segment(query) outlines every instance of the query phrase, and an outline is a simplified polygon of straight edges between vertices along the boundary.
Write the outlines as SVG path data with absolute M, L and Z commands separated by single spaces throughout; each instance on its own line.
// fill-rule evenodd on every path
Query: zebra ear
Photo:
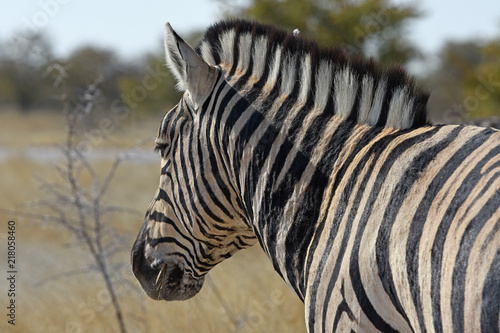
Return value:
M 196 108 L 203 103 L 208 94 L 212 89 L 214 84 L 217 70 L 208 64 L 181 38 L 177 34 L 172 28 L 169 23 L 166 22 L 165 39 L 166 63 L 177 80 L 177 89 L 190 92 L 191 98 Z

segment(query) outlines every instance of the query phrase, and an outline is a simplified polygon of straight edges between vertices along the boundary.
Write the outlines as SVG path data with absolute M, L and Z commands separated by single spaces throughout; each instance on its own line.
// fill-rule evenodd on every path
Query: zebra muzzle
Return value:
M 169 262 L 171 263 L 162 263 L 148 269 L 155 272 L 154 276 L 151 273 L 139 276 L 138 279 L 146 293 L 150 297 L 155 300 L 165 300 L 169 301 L 174 300 L 184 300 L 192 297 L 198 293 L 202 286 L 205 278 L 194 278 L 189 274 L 186 273 L 181 265 Z

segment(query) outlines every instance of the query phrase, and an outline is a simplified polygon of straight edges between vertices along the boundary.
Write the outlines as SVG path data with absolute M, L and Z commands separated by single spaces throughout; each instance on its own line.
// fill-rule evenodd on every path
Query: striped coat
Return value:
M 160 186 L 151 203 L 132 251 L 133 272 L 148 295 L 155 299 L 180 300 L 192 297 L 200 290 L 205 275 L 214 266 L 237 251 L 259 242 L 277 271 L 305 304 L 306 322 L 309 332 L 435 331 L 498 332 L 500 304 L 500 132 L 493 129 L 470 126 L 431 126 L 425 117 L 427 97 L 400 68 L 380 70 L 372 61 L 347 56 L 342 50 L 321 48 L 314 43 L 270 26 L 242 21 L 224 21 L 209 28 L 195 52 L 167 24 L 165 41 L 168 65 L 185 94 L 177 106 L 166 114 L 161 123 L 156 143 L 162 157 Z

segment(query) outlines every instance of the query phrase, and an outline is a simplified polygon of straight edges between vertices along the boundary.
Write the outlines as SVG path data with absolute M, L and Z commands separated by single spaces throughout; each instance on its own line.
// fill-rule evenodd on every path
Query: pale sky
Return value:
M 18 1 L 2 0 L 2 7 L 0 14 L 0 40 L 5 40 L 15 33 L 41 30 L 47 33 L 51 39 L 57 55 L 65 56 L 78 46 L 85 44 L 92 44 L 112 48 L 124 57 L 135 57 L 147 51 L 157 50 L 161 46 L 164 23 L 168 20 L 179 34 L 186 34 L 192 31 L 201 30 L 221 18 L 220 2 L 213 0 L 183 0 L 145 1 L 133 0 L 129 1 L 109 0 L 26 0 Z M 500 35 L 500 1 L 494 0 L 455 1 L 451 0 L 423 0 L 417 2 L 426 15 L 409 27 L 409 36 L 421 50 L 429 54 L 436 52 L 446 39 L 487 38 Z M 407 3 L 409 0 L 392 0 L 396 3 Z

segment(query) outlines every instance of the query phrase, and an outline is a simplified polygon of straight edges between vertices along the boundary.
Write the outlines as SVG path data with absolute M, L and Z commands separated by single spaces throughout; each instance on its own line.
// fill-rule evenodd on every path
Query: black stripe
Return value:
M 227 216 L 232 219 L 234 218 L 227 208 L 221 203 L 219 199 L 215 194 L 212 189 L 212 184 L 207 180 L 206 175 L 204 159 L 202 146 L 203 146 L 202 142 L 198 139 L 198 148 L 197 155 L 199 159 L 200 175 L 201 180 L 208 195 L 213 204 Z M 212 95 L 211 98 L 206 100 L 203 110 L 210 112 L 204 116 L 206 117 L 205 122 L 213 114 L 214 108 L 224 88 L 228 84 L 222 79 L 218 84 L 219 86 Z M 194 133 L 194 138 L 202 137 L 201 130 L 201 125 L 198 130 L 201 132 Z M 207 129 L 206 133 L 208 138 L 212 137 L 210 134 L 210 127 L 208 122 L 207 124 Z M 214 153 L 214 148 L 210 145 L 206 149 L 210 154 Z M 220 78 L 220 72 L 219 74 L 219 80 Z
M 427 219 L 427 215 L 433 202 L 433 199 L 456 169 L 458 168 L 465 158 L 473 152 L 483 141 L 483 135 L 479 133 L 460 149 L 450 158 L 436 175 L 430 184 L 416 211 L 415 215 L 411 223 L 406 248 L 406 257 L 408 281 L 412 298 L 416 311 L 421 331 L 425 330 L 420 289 L 418 284 L 419 278 L 419 249 L 425 223 Z M 441 320 L 439 305 L 440 300 L 439 291 L 439 284 L 435 283 L 434 279 L 440 279 L 440 270 L 442 250 L 434 245 L 433 251 L 432 262 L 432 277 L 431 279 L 433 287 L 431 293 L 433 296 L 433 312 L 435 331 L 442 331 Z M 437 232 L 436 240 L 444 237 L 446 228 Z M 459 126 L 456 130 L 461 130 L 464 128 Z M 441 229 L 445 225 L 440 225 Z
M 234 152 L 234 162 L 235 174 L 238 175 L 240 174 L 240 163 L 245 147 L 250 139 L 257 129 L 263 122 L 267 122 L 262 114 L 254 110 L 247 110 L 245 112 L 252 112 L 251 116 L 249 117 L 235 141 L 235 145 L 236 149 Z M 242 114 L 245 110 L 238 110 L 236 111 Z
M 500 201 L 500 191 L 496 191 L 489 199 L 479 212 L 469 223 L 462 237 L 454 266 L 452 280 L 451 306 L 453 310 L 452 314 L 454 331 L 461 332 L 464 328 L 464 306 L 465 284 L 467 264 L 475 240 L 485 224 L 494 213 L 497 208 Z M 462 185 L 450 206 L 454 206 L 458 208 L 469 195 L 477 182 L 482 176 L 481 171 L 482 167 L 489 161 L 500 153 L 500 146 L 496 149 L 491 151 L 481 162 L 477 164 L 466 179 L 471 183 L 468 188 Z M 461 190 L 465 191 L 467 195 L 462 195 Z
M 393 190 L 382 219 L 376 242 L 376 257 L 379 276 L 385 291 L 390 298 L 397 311 L 401 314 L 411 328 L 411 324 L 398 297 L 392 273 L 390 262 L 389 243 L 389 239 L 395 219 L 399 212 L 402 204 L 407 200 L 407 195 L 411 188 L 428 166 L 434 159 L 436 155 L 448 147 L 451 142 L 456 139 L 460 131 L 459 129 L 455 129 L 447 137 L 440 141 L 435 143 L 432 147 L 427 148 L 414 158 Z
M 345 162 L 339 170 L 335 179 L 332 191 L 329 198 L 328 207 L 330 207 L 337 188 L 347 169 L 352 166 L 352 163 L 356 155 L 379 134 L 382 128 L 370 128 L 358 141 L 350 153 Z M 344 147 L 345 141 L 349 138 L 351 129 L 347 126 L 340 126 L 332 137 L 329 147 L 332 147 L 324 158 L 329 158 L 334 165 L 338 157 Z M 324 229 L 326 216 L 318 224 L 317 222 L 314 238 L 311 244 L 308 255 L 308 260 L 305 266 L 305 277 L 309 276 L 309 268 L 311 265 L 312 260 L 315 254 L 316 248 Z M 338 225 L 334 223 L 335 232 L 332 234 L 336 234 L 336 229 Z
M 289 171 L 285 176 L 278 188 L 274 193 L 267 193 L 272 191 L 272 183 L 268 187 L 263 197 L 271 198 L 268 202 L 264 202 L 261 207 L 261 211 L 259 217 L 259 229 L 264 231 L 264 226 L 267 226 L 266 242 L 269 253 L 268 253 L 273 262 L 275 269 L 281 274 L 278 263 L 276 253 L 277 235 L 280 228 L 279 221 L 282 220 L 283 210 L 286 204 L 290 199 L 295 185 L 302 175 L 308 164 L 309 159 L 301 152 L 299 152 L 293 161 Z M 301 296 L 301 292 L 299 292 L 295 283 L 290 286 L 294 288 L 297 295 Z M 288 247 L 285 251 L 289 251 Z M 289 253 L 292 253 L 291 248 Z
M 397 88 L 402 87 L 408 84 L 408 79 L 403 69 L 399 67 L 396 67 L 387 69 L 384 73 L 384 77 L 386 80 L 385 94 L 381 109 L 377 123 L 377 126 L 385 126 L 387 121 L 390 104 L 394 94 Z
M 179 214 L 179 207 L 177 202 L 175 202 L 171 201 L 168 195 L 165 190 L 163 190 L 160 186 L 158 193 L 157 200 L 164 200 L 171 208 L 177 220 L 181 221 L 186 222 L 184 221 L 183 220 L 183 215 Z M 176 183 L 173 178 L 171 172 L 164 172 L 166 173 L 161 176 L 168 178 L 168 184 L 170 184 L 170 189 L 171 193 L 173 193 L 175 188 L 173 187 L 177 184 Z
M 149 216 L 148 218 L 156 223 L 162 223 L 167 224 L 173 228 L 178 235 L 190 243 L 194 248 L 195 244 L 193 241 L 194 237 L 190 232 L 189 236 L 183 234 L 174 221 L 166 216 L 162 213 L 157 211 L 153 211 Z M 158 228 L 160 226 L 156 225 L 155 224 L 154 228 Z M 150 245 L 153 246 L 155 245 Z
M 232 62 L 232 66 L 228 74 L 227 73 L 227 78 L 230 79 L 234 74 L 237 68 L 238 61 L 239 57 L 239 46 L 238 48 L 239 42 L 239 27 L 236 27 L 233 41 L 233 48 L 232 52 L 233 56 Z
M 209 199 L 211 203 L 215 204 L 227 217 L 231 218 L 233 217 L 227 209 L 222 205 L 213 192 L 205 177 L 204 170 L 204 166 L 203 155 L 200 147 L 202 144 L 199 140 L 199 133 L 195 130 L 191 128 L 192 130 L 185 143 L 184 141 L 184 135 L 181 142 L 181 147 L 187 145 L 186 147 L 188 151 L 187 157 L 189 161 L 189 166 L 187 168 L 184 154 L 181 154 L 181 163 L 183 163 L 183 169 L 191 169 L 195 177 L 200 177 L 194 179 L 193 184 L 194 188 L 193 190 L 197 196 L 193 196 L 189 185 L 188 188 L 191 200 L 196 199 L 205 213 L 214 221 L 217 222 L 222 223 L 224 220 L 213 212 L 205 198 Z M 193 210 L 196 215 L 201 215 L 196 205 L 192 203 Z M 200 179 L 205 186 L 205 193 L 201 192 L 199 184 Z M 192 141 L 197 139 L 197 152 L 195 153 Z M 195 165 L 199 166 L 201 170 L 199 175 L 195 172 L 196 168 Z
M 229 211 L 226 206 L 221 203 L 217 195 L 216 196 L 212 189 L 212 184 L 207 180 L 203 158 L 202 147 L 201 143 L 199 143 L 197 149 L 198 147 L 198 157 L 200 158 L 199 162 L 200 172 L 200 179 L 207 194 L 211 202 L 228 217 L 231 219 L 235 218 Z M 206 202 L 205 202 L 197 184 L 195 184 L 197 192 L 198 197 L 202 204 L 206 205 Z
M 197 252 L 195 250 L 195 255 L 198 260 L 198 262 L 209 265 L 212 265 L 214 259 L 210 256 L 205 253 L 203 246 L 207 244 L 207 239 L 202 239 L 204 240 L 199 239 L 193 234 L 191 229 L 185 229 L 189 235 L 185 235 L 178 227 L 178 223 L 176 223 L 162 213 L 157 211 L 155 211 L 149 214 L 149 219 L 157 223 L 163 223 L 167 224 L 172 227 L 175 231 L 177 235 L 176 237 L 181 237 L 187 241 L 191 244 L 192 248 L 196 250 L 196 246 L 198 246 L 199 252 L 204 260 L 201 260 Z M 209 233 L 202 233 L 205 238 L 214 239 Z M 155 239 L 148 236 L 148 240 Z M 200 230 L 205 230 L 200 227 Z M 157 228 L 159 226 L 154 226 Z
M 181 175 L 178 174 L 178 170 L 175 168 L 176 164 L 174 162 L 174 167 L 177 178 L 182 177 L 182 182 L 178 183 L 180 189 L 185 188 L 188 193 L 190 207 L 187 207 L 187 202 L 185 206 L 186 212 L 192 212 L 194 216 L 201 216 L 197 206 L 192 201 L 194 197 L 192 187 L 188 185 L 192 182 L 190 182 L 188 170 L 192 170 L 193 160 L 192 146 L 191 142 L 193 138 L 188 132 L 184 130 L 185 123 L 181 123 L 179 130 L 180 134 L 178 140 L 179 140 L 180 158 L 180 168 L 182 171 Z M 195 179 L 192 181 L 195 185 L 195 190 L 197 194 L 196 198 L 202 202 L 202 207 L 214 221 L 222 222 L 222 220 L 213 214 L 209 209 L 202 196 L 196 186 L 197 180 Z M 187 159 L 191 160 L 191 164 L 188 166 L 185 153 L 186 149 L 188 150 L 187 155 Z M 195 221 L 190 221 L 189 225 L 193 225 Z
M 215 246 L 219 244 L 219 242 L 222 242 L 225 238 L 224 236 L 216 234 L 213 234 L 207 231 L 204 226 L 209 227 L 206 222 L 201 219 L 197 219 L 197 224 L 201 234 L 205 237 L 216 241 L 216 245 L 213 244 L 207 241 L 207 245 L 211 246 Z
M 309 185 L 305 193 L 295 216 L 294 221 L 287 236 L 285 244 L 285 248 L 290 250 L 296 255 L 287 257 L 286 267 L 294 269 L 288 272 L 289 278 L 295 269 L 301 274 L 298 277 L 298 281 L 294 281 L 302 295 L 305 290 L 304 268 L 307 251 L 315 230 L 314 223 L 318 220 L 323 197 L 332 171 L 342 147 L 343 147 L 350 136 L 354 128 L 354 123 L 350 122 L 343 122 L 336 130 L 330 140 L 329 148 L 324 152 L 315 169 Z M 311 151 L 325 131 L 326 121 L 322 124 L 318 123 L 312 125 L 304 139 L 304 143 L 301 150 L 306 151 Z M 322 117 L 317 117 L 314 122 Z
M 206 138 L 212 138 L 215 142 L 216 147 L 209 146 L 209 162 L 213 171 L 212 174 L 216 181 L 218 187 L 222 192 L 227 202 L 232 202 L 230 189 L 235 190 L 231 184 L 227 184 L 221 179 L 220 173 L 224 172 L 227 176 L 229 173 L 225 165 L 221 165 L 222 170 L 217 163 L 216 154 L 219 154 L 219 160 L 224 160 L 221 154 L 225 154 L 227 159 L 227 148 L 222 145 L 219 139 L 219 135 L 216 133 L 211 134 L 211 124 L 208 124 L 206 131 Z M 215 130 L 218 130 L 221 123 L 221 119 L 224 109 L 220 110 L 215 110 L 216 105 L 227 105 L 236 93 L 235 89 L 229 88 L 223 97 L 219 97 L 219 95 L 224 89 L 228 87 L 227 83 L 223 83 L 220 87 L 215 97 L 213 109 L 216 117 L 210 117 L 215 124 Z M 218 169 L 218 173 L 214 171 Z
M 264 187 L 264 191 L 263 198 L 272 198 L 272 190 L 275 185 L 275 181 L 283 167 L 287 157 L 293 147 L 293 143 L 286 139 L 280 146 L 273 165 L 266 180 L 266 183 Z M 267 201 L 261 203 L 261 211 L 257 213 L 258 221 L 257 219 L 258 228 L 255 229 L 258 234 L 258 230 L 264 230 L 263 227 L 267 222 L 272 224 L 271 220 L 267 219 L 266 215 L 270 208 L 269 206 L 277 204 Z M 245 194 L 245 199 L 250 203 L 254 195 L 249 190 Z M 258 239 L 264 249 L 267 249 L 262 242 L 262 239 Z M 267 239 L 270 237 L 267 235 L 263 235 Z M 274 221 L 273 221 L 275 225 L 279 221 Z M 274 207 L 279 209 L 279 206 Z
M 224 106 L 238 93 L 223 80 L 220 91 L 222 92 L 224 88 L 228 88 L 221 100 L 218 96 L 210 116 L 207 120 L 208 124 L 206 134 L 207 134 L 206 138 L 213 138 L 214 143 L 207 139 L 208 145 L 207 149 L 210 154 L 209 162 L 210 160 L 212 170 L 217 170 L 217 172 L 212 172 L 220 189 L 222 190 L 228 202 L 237 206 L 244 212 L 245 208 L 239 197 L 236 197 L 236 204 L 231 200 L 230 193 L 241 193 L 240 189 L 236 187 L 240 184 L 224 183 L 222 180 L 221 174 L 225 175 L 226 179 L 230 180 L 230 175 L 235 174 L 229 171 L 229 166 L 223 161 L 230 161 L 227 144 L 229 142 L 223 133 L 223 141 L 219 140 L 220 136 L 221 118 L 224 111 Z M 219 166 L 216 156 L 222 162 Z M 235 212 L 243 219 L 245 218 L 240 215 L 238 211 Z M 216 108 L 218 104 L 219 108 Z
M 345 213 L 349 213 L 346 225 L 346 229 L 342 238 L 341 251 L 336 255 L 337 259 L 325 298 L 325 303 L 328 303 L 336 284 L 347 245 L 350 235 L 354 218 L 357 214 L 357 210 L 362 208 L 359 206 L 364 190 L 370 190 L 362 187 L 357 191 L 354 201 L 348 212 L 345 204 L 349 199 L 352 194 L 352 190 L 362 169 L 368 160 L 373 156 L 373 159 L 362 182 L 366 184 L 377 161 L 390 142 L 404 132 L 398 132 L 382 138 L 373 145 L 363 157 L 356 167 L 346 186 L 344 191 L 340 194 L 340 201 L 342 204 L 336 208 L 334 219 L 334 227 L 330 231 L 328 239 L 332 240 L 327 245 L 324 255 L 326 257 L 330 256 L 330 252 L 332 247 L 338 225 Z M 378 327 L 383 327 L 390 330 L 393 329 L 383 321 L 373 309 L 373 307 L 366 300 L 366 295 L 361 295 L 364 291 L 359 290 L 361 280 L 353 281 L 353 275 L 356 275 L 355 265 L 350 264 L 350 268 L 355 270 L 351 274 L 351 279 L 358 297 L 359 301 L 366 307 L 364 311 L 370 319 Z M 438 130 L 436 127 L 426 132 L 410 139 L 406 140 L 399 149 L 398 153 L 404 152 L 404 147 L 408 148 L 412 145 L 425 140 L 433 136 Z M 316 274 L 315 284 L 324 268 L 324 264 Z M 359 246 L 360 233 L 357 233 L 357 241 L 354 245 L 355 250 Z M 365 209 L 365 214 L 371 211 L 373 201 Z M 326 322 L 326 309 L 324 309 L 322 320 Z M 392 152 L 391 157 L 396 158 Z M 353 258 L 351 256 L 351 264 Z
M 188 206 L 184 196 L 183 190 L 189 182 L 190 181 L 184 177 L 187 176 L 187 171 L 182 164 L 178 165 L 176 160 L 173 158 L 173 171 L 171 180 L 172 182 L 172 189 L 176 188 L 178 193 L 172 193 L 176 198 L 173 206 L 178 208 L 182 207 L 183 211 L 188 213 L 192 210 Z M 179 219 L 184 225 L 188 226 L 193 224 L 193 221 L 187 220 L 191 217 L 184 214 L 179 214 Z M 181 138 L 178 140 L 174 140 L 172 143 L 172 150 L 174 154 L 179 150 L 180 142 Z M 182 152 L 179 154 L 181 157 L 181 161 L 184 154 Z M 190 192 L 190 188 L 188 187 L 188 192 Z M 189 194 L 189 199 L 191 196 Z
M 497 248 L 496 254 L 488 272 L 482 291 L 481 318 L 481 332 L 486 332 L 499 333 L 500 302 L 500 248 Z M 500 225 L 500 221 L 498 221 L 496 225 Z
M 381 317 L 370 301 L 367 295 L 364 287 L 362 283 L 359 267 L 359 252 L 361 245 L 361 240 L 364 234 L 365 228 L 369 220 L 375 202 L 391 168 L 399 156 L 400 156 L 416 144 L 422 142 L 431 137 L 431 135 L 437 132 L 437 128 L 430 131 L 405 140 L 392 149 L 380 169 L 371 190 L 370 195 L 365 206 L 357 229 L 350 260 L 349 271 L 352 285 L 358 301 L 362 310 L 376 328 L 384 332 L 395 332 L 394 328 Z
M 337 174 L 334 183 L 327 207 L 331 207 L 331 203 L 336 193 L 336 189 L 343 177 L 347 169 L 352 166 L 352 161 L 362 148 L 366 146 L 381 130 L 381 128 L 372 128 L 361 138 L 354 148 Z M 337 233 L 340 221 L 345 212 L 345 206 L 341 206 L 336 208 L 335 216 L 332 227 L 329 231 L 328 243 L 324 252 L 319 255 L 325 259 L 321 261 L 312 283 L 311 289 L 313 293 L 317 290 L 320 279 L 323 269 Z M 308 253 L 308 260 L 305 269 L 304 277 L 308 277 L 312 261 L 316 254 L 316 250 L 319 239 L 323 234 L 327 216 L 325 215 L 323 219 L 316 226 L 315 234 Z M 337 133 L 333 135 L 331 143 L 336 143 L 330 146 L 335 148 L 330 153 L 334 163 L 344 147 L 344 143 L 349 136 L 350 130 L 346 131 L 347 127 L 341 126 L 337 129 Z M 353 176 L 349 179 L 347 188 L 353 187 L 360 172 L 371 155 L 367 154 L 361 160 L 354 168 Z M 345 238 L 338 254 L 339 259 L 334 270 L 334 274 L 332 278 L 336 279 L 342 258 L 344 254 L 347 238 Z M 314 295 L 311 299 L 310 309 L 314 309 L 316 305 L 317 295 Z M 347 192 L 342 192 L 341 202 L 348 202 Z M 314 327 L 314 318 L 309 318 L 309 330 L 312 331 Z M 310 281 L 305 281 L 304 285 L 311 285 Z M 350 229 L 350 224 L 346 227 Z M 381 139 L 383 140 L 389 137 Z
M 337 254 L 337 258 L 332 275 L 328 278 L 330 279 L 326 294 L 323 299 L 324 303 L 322 305 L 323 309 L 322 318 L 323 327 L 326 321 L 326 313 L 327 311 L 326 304 L 328 304 L 339 275 L 341 266 L 347 247 L 348 240 L 350 236 L 352 227 L 353 217 L 355 210 L 351 209 L 344 233 L 343 235 L 339 235 L 342 239 L 340 250 Z M 346 212 L 346 204 L 348 201 L 349 196 L 346 191 L 343 191 L 340 198 L 342 204 L 340 207 L 336 207 L 334 221 L 332 227 L 329 231 L 329 235 L 325 250 L 322 255 L 323 260 L 320 263 L 319 268 L 316 273 L 313 282 L 312 290 L 317 290 L 321 275 L 330 256 L 331 249 L 336 238 L 339 224 Z M 367 154 L 356 166 L 353 174 L 349 180 L 346 188 L 352 189 L 356 181 L 361 170 L 368 161 L 370 154 Z M 358 190 L 355 196 L 354 202 L 354 206 L 358 207 L 362 194 L 362 190 Z M 311 300 L 310 308 L 315 309 L 318 295 L 316 293 Z M 369 180 L 370 173 L 368 172 L 361 182 L 365 183 Z M 376 160 L 375 158 L 370 165 L 369 170 L 373 170 Z M 309 327 L 313 326 L 312 318 L 309 319 Z
M 171 159 L 168 159 L 165 164 L 161 168 L 160 174 L 163 175 L 167 174 L 167 171 L 171 164 Z
M 172 237 L 161 237 L 159 238 L 147 239 L 147 243 L 151 245 L 149 246 L 155 247 L 163 243 L 173 244 L 173 248 L 179 248 L 183 250 L 183 252 L 177 254 L 184 258 L 184 262 L 189 266 L 194 274 L 198 277 L 203 275 L 210 270 L 211 266 L 206 267 L 202 267 L 196 264 L 196 258 L 188 248 L 177 240 L 176 238 Z M 197 273 L 203 273 L 200 275 Z
M 355 321 L 355 316 L 345 299 L 345 294 L 344 281 L 342 281 L 340 292 L 342 296 L 342 302 L 338 305 L 334 319 L 332 332 L 337 332 L 338 324 L 343 314 L 346 313 L 348 317 L 351 321 Z
M 441 309 L 441 270 L 443 263 L 443 251 L 445 240 L 452 222 L 456 215 L 460 206 L 463 202 L 470 194 L 475 185 L 480 178 L 480 166 L 483 166 L 491 157 L 484 159 L 476 165 L 464 178 L 465 180 L 458 189 L 438 227 L 432 249 L 431 264 L 431 295 L 433 295 L 432 301 L 433 319 L 435 327 L 442 328 Z M 485 130 L 474 136 L 461 150 L 463 154 L 468 152 L 468 155 L 462 155 L 464 159 L 483 144 L 489 137 L 493 133 L 489 130 Z M 447 171 L 451 174 L 463 160 L 458 162 Z M 459 309 L 454 309 L 454 320 L 457 312 L 463 312 L 463 308 Z M 454 321 L 453 325 L 461 325 L 461 323 Z M 500 147 L 497 147 L 496 154 L 500 153 Z
M 268 176 L 264 185 L 265 191 L 263 198 L 272 198 L 271 192 L 275 185 L 275 181 L 283 168 L 287 158 L 294 146 L 293 140 L 295 139 L 299 126 L 309 110 L 310 106 L 304 106 L 298 113 L 299 115 L 293 121 L 295 129 L 290 131 L 286 138 L 279 148 Z M 271 146 L 279 132 L 278 128 L 280 128 L 287 114 L 286 110 L 295 104 L 296 97 L 289 96 L 282 105 L 277 117 L 274 121 L 277 125 L 269 128 L 265 136 L 265 140 L 261 140 L 262 144 Z M 282 203 L 281 209 L 283 208 L 292 192 L 293 186 L 301 175 L 295 175 L 287 174 L 288 180 L 283 181 L 280 186 L 284 186 L 283 184 L 288 182 L 287 188 L 281 188 L 281 193 L 285 193 L 280 202 Z M 258 219 L 259 230 L 263 230 L 264 225 L 268 220 L 261 217 L 266 215 L 261 210 L 259 221 Z M 249 203 L 253 198 L 254 193 L 247 191 L 245 198 Z M 279 218 L 283 212 L 275 212 L 274 218 Z M 270 202 L 265 202 L 260 206 L 265 207 L 270 205 Z M 305 158 L 302 153 L 297 153 L 301 158 Z M 274 227 L 275 229 L 277 221 L 275 219 Z M 272 234 L 276 235 L 275 230 Z M 292 166 L 289 170 L 293 170 Z M 298 117 L 302 120 L 297 120 Z
M 247 83 L 248 79 L 251 75 L 253 70 L 254 58 L 255 57 L 250 57 L 249 62 L 244 75 L 240 77 L 236 83 L 232 86 L 237 90 L 240 91 L 241 88 Z M 256 30 L 252 31 L 252 39 L 251 43 L 250 50 L 254 50 L 255 36 L 255 31 Z M 250 31 L 241 31 L 241 33 L 247 33 Z M 238 43 L 239 45 L 239 38 L 237 38 Z M 267 60 L 267 56 L 263 58 Z M 238 48 L 238 53 L 239 51 L 239 46 Z M 265 51 L 268 52 L 268 50 Z

